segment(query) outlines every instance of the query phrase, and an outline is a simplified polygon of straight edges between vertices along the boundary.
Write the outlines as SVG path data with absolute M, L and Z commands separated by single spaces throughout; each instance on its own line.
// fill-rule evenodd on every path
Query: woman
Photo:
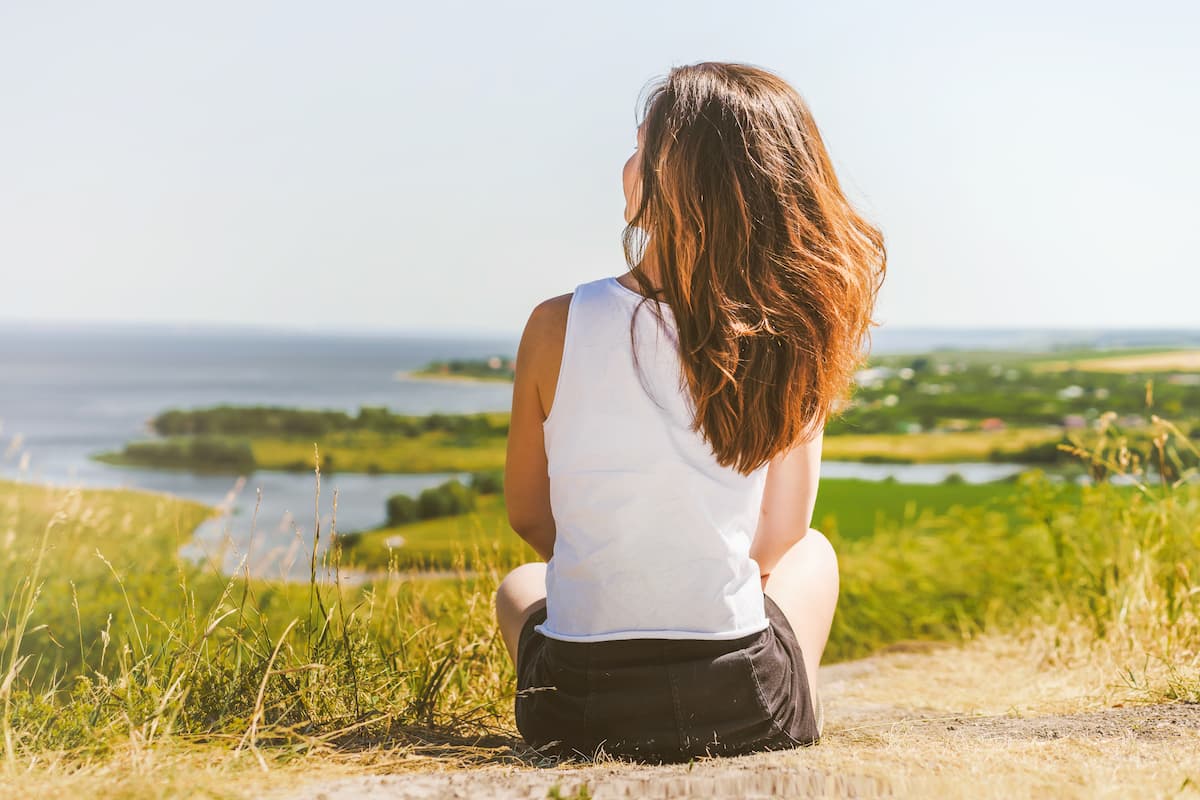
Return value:
M 838 562 L 829 541 L 812 526 L 824 424 L 849 393 L 887 261 L 882 236 L 845 199 L 808 108 L 793 88 L 772 73 L 744 64 L 707 62 L 673 68 L 647 96 L 635 152 L 624 167 L 626 275 L 596 279 L 539 304 L 530 315 L 518 347 L 504 494 L 511 525 L 545 561 L 520 566 L 504 577 L 495 597 L 499 626 L 517 671 L 516 723 L 526 742 L 545 753 L 613 756 L 660 762 L 806 745 L 818 741 L 822 724 L 816 677 L 838 596 Z

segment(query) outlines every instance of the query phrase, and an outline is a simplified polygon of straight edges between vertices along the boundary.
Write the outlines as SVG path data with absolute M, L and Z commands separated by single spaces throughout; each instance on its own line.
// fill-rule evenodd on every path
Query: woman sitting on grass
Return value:
M 549 755 L 608 755 L 654 761 L 680 761 L 707 754 L 734 754 L 816 743 L 823 727 L 816 677 L 838 597 L 838 563 L 830 542 L 812 525 L 824 424 L 850 390 L 887 262 L 881 234 L 854 210 L 843 194 L 808 108 L 794 89 L 773 73 L 738 63 L 701 63 L 674 68 L 647 97 L 635 152 L 624 166 L 626 276 L 597 278 L 534 307 L 518 346 L 504 494 L 512 527 L 547 561 L 522 565 L 506 576 L 496 594 L 497 619 L 517 672 L 516 725 L 528 744 Z

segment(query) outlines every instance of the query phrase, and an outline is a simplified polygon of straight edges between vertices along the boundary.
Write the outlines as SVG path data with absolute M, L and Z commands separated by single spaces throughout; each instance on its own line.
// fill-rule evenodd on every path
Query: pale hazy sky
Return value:
M 812 109 L 845 187 L 887 236 L 891 265 L 875 318 L 885 326 L 1200 326 L 1200 5 L 1188 2 L 821 2 L 371 3 L 52 3 L 0 0 L 0 320 L 102 320 L 246 323 L 320 329 L 518 333 L 533 306 L 582 282 L 623 272 L 621 169 L 635 141 L 636 105 L 645 86 L 675 65 L 704 60 L 744 61 L 773 70 L 795 85 Z

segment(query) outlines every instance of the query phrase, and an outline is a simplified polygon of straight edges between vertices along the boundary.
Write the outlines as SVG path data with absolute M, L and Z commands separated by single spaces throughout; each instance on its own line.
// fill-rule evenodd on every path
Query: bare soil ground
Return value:
M 612 761 L 563 763 L 537 760 L 517 739 L 464 750 L 439 746 L 414 748 L 372 761 L 347 762 L 270 796 L 295 800 L 410 800 L 434 798 L 629 798 L 920 797 L 1157 797 L 1200 796 L 1200 703 L 1148 703 L 1145 688 L 1112 680 L 1122 669 L 1102 651 L 1026 637 L 1022 642 L 1011 638 L 982 638 L 961 647 L 920 644 L 898 646 L 870 658 L 822 667 L 821 685 L 826 707 L 825 737 L 818 746 L 732 758 L 701 759 L 686 765 L 647 766 Z

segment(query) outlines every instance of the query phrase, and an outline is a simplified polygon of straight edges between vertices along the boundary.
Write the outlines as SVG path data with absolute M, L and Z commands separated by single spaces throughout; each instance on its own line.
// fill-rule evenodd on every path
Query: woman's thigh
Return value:
M 820 661 L 827 642 L 839 593 L 839 577 L 836 553 L 826 537 L 818 530 L 810 528 L 804 537 L 787 551 L 772 571 L 763 589 L 783 611 L 796 635 L 802 651 L 810 686 L 815 696 Z
M 542 562 L 530 562 L 522 565 L 509 572 L 501 582 L 495 596 L 496 616 L 510 657 L 516 664 L 517 646 L 521 630 L 529 616 L 546 604 L 546 564 Z

